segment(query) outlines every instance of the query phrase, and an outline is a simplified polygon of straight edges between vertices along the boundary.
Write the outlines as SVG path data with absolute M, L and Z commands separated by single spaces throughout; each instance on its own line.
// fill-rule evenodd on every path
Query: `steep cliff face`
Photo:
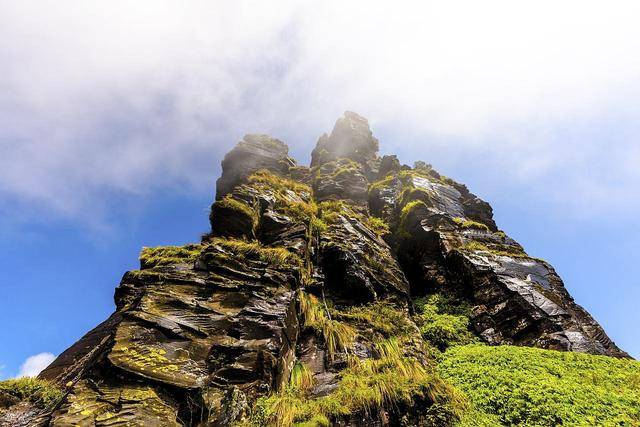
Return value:
M 350 111 L 338 120 L 331 134 L 320 137 L 308 168 L 296 165 L 284 143 L 264 135 L 247 135 L 225 158 L 210 216 L 211 230 L 199 243 L 178 247 L 143 248 L 140 270 L 126 272 L 115 294 L 117 312 L 58 357 L 40 376 L 62 387 L 64 396 L 45 409 L 23 403 L 0 414 L 5 425 L 176 425 L 201 426 L 260 425 L 454 425 L 468 409 L 464 396 L 441 378 L 436 369 L 438 353 L 453 344 L 477 343 L 518 345 L 627 358 L 591 316 L 573 301 L 554 269 L 544 261 L 529 257 L 521 246 L 496 227 L 489 204 L 474 196 L 465 186 L 439 174 L 422 161 L 412 168 L 399 163 L 395 156 L 378 157 L 378 144 L 365 119 Z

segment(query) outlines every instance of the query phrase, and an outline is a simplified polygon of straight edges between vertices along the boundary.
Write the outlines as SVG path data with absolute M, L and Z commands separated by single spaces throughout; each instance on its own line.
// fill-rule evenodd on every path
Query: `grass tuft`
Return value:
M 184 264 L 194 263 L 200 254 L 203 246 L 199 244 L 189 244 L 182 246 L 170 246 L 148 247 L 143 247 L 139 257 L 140 264 L 142 269 L 152 268 L 158 266 L 162 266 L 185 263 Z
M 455 217 L 457 218 L 453 218 L 453 221 L 460 227 L 464 229 L 474 229 L 486 231 L 488 232 L 490 228 L 486 225 L 482 223 L 475 221 L 459 217 Z
M 211 244 L 222 248 L 225 252 L 229 252 L 237 256 L 241 256 L 246 258 L 265 262 L 276 268 L 297 267 L 302 268 L 303 264 L 302 259 L 298 255 L 293 253 L 282 247 L 266 247 L 257 242 L 251 241 L 251 242 L 238 239 L 216 237 L 212 239 Z
M 322 334 L 326 345 L 329 357 L 332 361 L 337 353 L 347 351 L 355 339 L 356 335 L 355 329 L 345 323 L 330 318 L 325 309 L 315 296 L 299 290 L 298 294 L 299 298 L 300 310 L 302 314 L 304 326 L 311 328 Z

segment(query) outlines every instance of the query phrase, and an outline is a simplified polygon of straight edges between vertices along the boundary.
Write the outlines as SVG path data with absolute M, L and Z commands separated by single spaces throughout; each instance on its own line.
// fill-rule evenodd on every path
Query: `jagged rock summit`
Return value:
M 469 192 L 467 187 L 437 173 L 430 165 L 418 161 L 414 167 L 402 165 L 395 156 L 378 157 L 378 143 L 364 118 L 347 111 L 330 134 L 321 136 L 312 154 L 311 167 L 297 166 L 284 143 L 266 135 L 247 135 L 225 158 L 210 216 L 211 230 L 200 242 L 180 247 L 143 248 L 140 269 L 126 273 L 115 292 L 116 312 L 57 358 L 40 376 L 62 387 L 64 396 L 45 409 L 23 401 L 0 414 L 1 425 L 192 426 L 223 426 L 294 425 L 315 426 L 454 425 L 465 410 L 464 397 L 436 373 L 436 355 L 453 345 L 473 343 L 526 346 L 628 358 L 610 339 L 596 321 L 572 299 L 554 269 L 545 261 L 530 257 L 519 244 L 497 228 L 490 205 Z

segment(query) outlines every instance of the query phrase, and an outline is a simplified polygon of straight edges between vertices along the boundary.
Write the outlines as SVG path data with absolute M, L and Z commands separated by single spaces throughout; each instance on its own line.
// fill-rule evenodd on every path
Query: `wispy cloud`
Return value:
M 194 1 L 186 5 L 168 1 L 71 1 L 0 1 L 0 149 L 0 197 L 6 200 L 2 215 L 30 221 L 61 217 L 101 223 L 113 197 L 137 195 L 180 184 L 194 191 L 211 191 L 213 163 L 245 132 L 270 132 L 285 139 L 298 153 L 307 150 L 345 108 L 368 115 L 375 129 L 405 129 L 405 133 L 383 143 L 428 160 L 437 155 L 443 163 L 482 158 L 468 166 L 495 171 L 492 185 L 496 192 L 527 188 L 550 204 L 585 212 L 582 206 L 625 206 L 626 211 L 640 211 L 640 201 L 629 201 L 628 193 L 640 185 L 637 142 L 640 113 L 636 107 L 640 88 L 640 29 L 636 21 L 640 8 L 637 2 L 544 1 L 532 2 L 487 1 L 419 2 L 401 5 L 366 2 L 231 2 Z
M 17 377 L 35 377 L 50 364 L 55 360 L 55 356 L 52 353 L 44 352 L 29 357 L 21 364 L 19 372 Z

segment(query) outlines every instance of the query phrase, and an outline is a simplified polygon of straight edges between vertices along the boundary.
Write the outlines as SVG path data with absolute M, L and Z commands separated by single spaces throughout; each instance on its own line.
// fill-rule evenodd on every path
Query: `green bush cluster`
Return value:
M 414 301 L 416 310 L 416 314 L 414 318 L 424 339 L 437 348 L 442 351 L 451 346 L 456 345 L 469 344 L 478 340 L 469 329 L 469 317 L 471 309 L 469 305 L 457 302 L 454 298 L 441 294 L 434 294 Z
M 609 357 L 523 347 L 471 345 L 451 348 L 445 352 L 438 366 L 439 373 L 466 393 L 474 407 L 463 419 L 462 426 L 484 425 L 553 426 L 640 426 L 640 362 Z
M 0 394 L 6 394 L 19 400 L 24 401 L 30 401 L 40 408 L 47 409 L 51 408 L 61 400 L 63 396 L 63 392 L 59 388 L 49 381 L 33 377 L 22 378 L 0 381 Z

